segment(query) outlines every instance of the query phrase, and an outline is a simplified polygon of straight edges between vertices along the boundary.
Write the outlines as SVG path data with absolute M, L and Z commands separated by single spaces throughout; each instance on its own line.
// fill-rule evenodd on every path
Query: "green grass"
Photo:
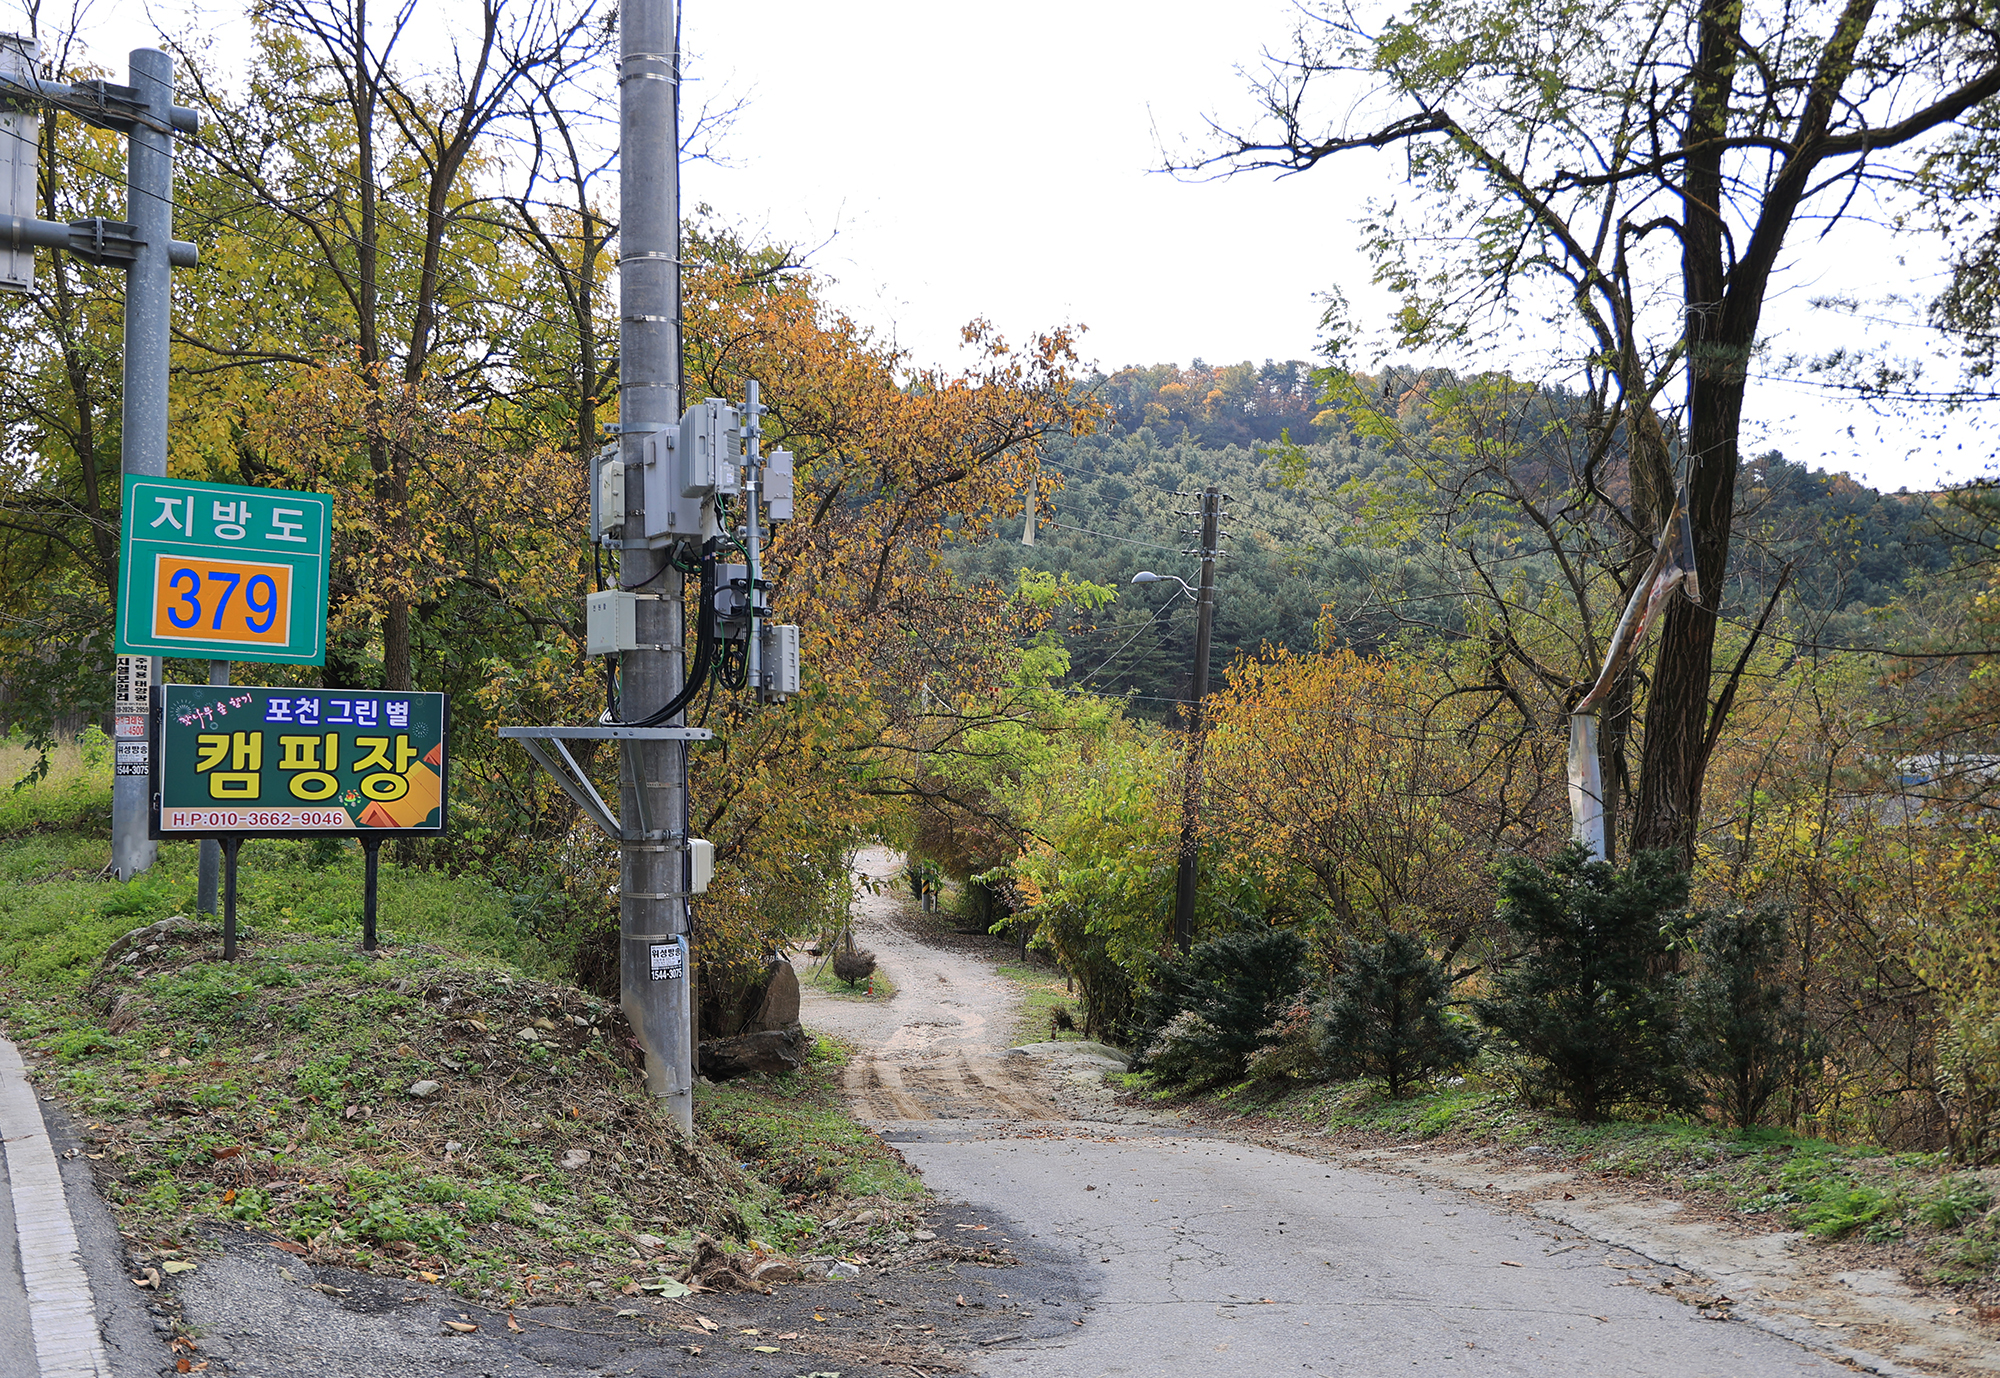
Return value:
M 781 1200 L 759 1202 L 746 1216 L 759 1237 L 781 1248 L 797 1247 L 820 1228 L 817 1217 L 801 1208 L 823 1196 L 917 1200 L 925 1194 L 921 1182 L 886 1144 L 852 1119 L 839 1087 L 839 1075 L 849 1056 L 837 1042 L 817 1039 L 806 1067 L 792 1074 L 748 1078 L 698 1089 L 698 1114 L 702 1129 L 747 1164 L 755 1163 L 763 1179 L 783 1195 Z
M 50 753 L 48 773 L 32 785 L 21 783 L 39 764 L 40 754 L 15 737 L 0 739 L 0 837 L 14 837 L 28 832 L 73 829 L 102 830 L 108 840 L 112 788 L 111 741 L 93 725 L 78 740 L 61 743 Z
M 1084 1036 L 1078 1031 L 1059 1032 L 1051 1024 L 1052 1011 L 1060 1007 L 1075 1011 L 1074 997 L 1069 994 L 1061 969 L 1008 962 L 997 964 L 996 971 L 1020 987 L 1023 997 L 1022 1007 L 1016 1020 L 1015 1037 L 1023 1043 L 1053 1040 L 1081 1040 Z
M 835 998 L 873 1003 L 879 1003 L 892 999 L 899 988 L 891 976 L 879 965 L 870 977 L 853 986 L 841 980 L 833 973 L 830 960 L 805 958 L 798 969 L 801 984 L 821 991 Z
M 126 886 L 107 879 L 109 774 L 75 750 L 45 780 L 12 793 L 0 849 L 0 1022 L 28 1053 L 41 1088 L 60 1095 L 81 1120 L 98 1180 L 126 1232 L 159 1248 L 198 1249 L 208 1230 L 246 1224 L 294 1241 L 315 1260 L 402 1276 L 435 1276 L 464 1291 L 509 1299 L 602 1295 L 674 1267 L 693 1232 L 788 1241 L 853 1194 L 903 1197 L 922 1190 L 888 1149 L 851 1120 L 835 1088 L 841 1053 L 825 1048 L 799 1077 L 701 1088 L 697 1139 L 684 1142 L 643 1087 L 637 1049 L 618 1011 L 575 987 L 498 887 L 481 878 L 382 864 L 378 953 L 358 951 L 363 870 L 359 844 L 254 840 L 243 845 L 239 873 L 240 960 L 221 963 L 218 925 L 202 921 L 103 967 L 102 954 L 121 933 L 195 908 L 196 845 L 162 845 L 159 864 Z M 562 1165 L 572 1149 L 589 1153 L 588 1163 Z M 420 1081 L 439 1083 L 432 1096 L 410 1094 Z

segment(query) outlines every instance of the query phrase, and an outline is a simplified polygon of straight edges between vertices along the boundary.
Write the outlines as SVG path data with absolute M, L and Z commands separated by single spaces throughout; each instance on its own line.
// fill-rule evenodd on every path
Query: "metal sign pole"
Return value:
M 121 434 L 123 473 L 164 477 L 166 468 L 171 289 L 173 60 L 161 50 L 142 48 L 130 53 L 130 82 L 148 118 L 133 121 L 128 133 L 128 217 L 137 245 L 127 271 L 124 329 L 123 417 Z M 149 780 L 146 773 L 116 773 L 113 782 L 113 869 L 121 882 L 154 864 L 158 845 L 148 837 Z M 149 700 L 116 703 L 114 716 L 124 719 L 149 712 Z M 161 677 L 161 659 L 150 656 L 144 681 L 148 691 Z M 134 684 L 136 665 L 116 677 L 121 689 Z
M 214 839 L 204 838 L 199 845 L 197 912 L 211 914 L 216 914 L 218 878 L 220 867 L 220 846 Z M 210 662 L 209 684 L 215 686 L 224 686 L 230 683 L 230 661 L 217 659 Z
M 365 854 L 365 880 L 362 949 L 367 952 L 375 952 L 377 944 L 378 868 L 381 838 L 363 838 Z
M 238 853 L 242 839 L 235 836 L 224 836 L 220 843 L 224 866 L 223 931 L 222 957 L 224 961 L 235 961 L 237 954 L 237 901 Z

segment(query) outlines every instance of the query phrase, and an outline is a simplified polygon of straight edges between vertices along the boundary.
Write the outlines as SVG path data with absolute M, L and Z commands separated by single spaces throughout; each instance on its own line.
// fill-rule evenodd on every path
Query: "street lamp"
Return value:
M 1199 807 L 1205 734 L 1204 702 L 1207 691 L 1214 605 L 1214 581 L 1220 510 L 1220 491 L 1212 485 L 1201 494 L 1201 582 L 1198 590 L 1177 576 L 1140 571 L 1129 582 L 1143 584 L 1171 580 L 1197 601 L 1197 624 L 1192 699 L 1187 705 L 1189 726 L 1178 865 L 1174 936 L 1177 947 L 1185 954 L 1192 946 L 1197 874 Z

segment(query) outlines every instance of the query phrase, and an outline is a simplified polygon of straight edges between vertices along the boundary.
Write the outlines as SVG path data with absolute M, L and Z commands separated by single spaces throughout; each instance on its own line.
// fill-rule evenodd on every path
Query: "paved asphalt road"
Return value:
M 1016 1245 L 1051 1249 L 1094 1281 L 1090 1320 L 1065 1344 L 1029 1343 L 986 1360 L 984 1371 L 999 1378 L 1257 1375 L 1574 1375 L 1584 1378 L 1763 1378 L 1847 1374 L 1852 1370 L 1738 1321 L 1714 1320 L 1646 1285 L 1674 1272 L 1555 1224 L 1482 1207 L 1461 1193 L 1218 1139 L 1194 1138 L 1138 1127 L 1082 1123 L 1028 1126 L 927 1119 L 879 1126 L 937 1191 L 1012 1218 Z

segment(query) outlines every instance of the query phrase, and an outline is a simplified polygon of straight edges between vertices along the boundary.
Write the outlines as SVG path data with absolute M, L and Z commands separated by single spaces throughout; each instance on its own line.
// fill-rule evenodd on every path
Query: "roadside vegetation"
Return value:
M 641 1056 L 619 1010 L 572 983 L 508 894 L 478 877 L 384 864 L 380 951 L 358 950 L 362 865 L 357 846 L 252 840 L 240 853 L 240 960 L 221 963 L 218 924 L 194 919 L 195 846 L 165 845 L 160 864 L 127 886 L 107 880 L 109 759 L 88 741 L 55 752 L 48 777 L 4 797 L 9 819 L 0 852 L 0 1019 L 29 1057 L 40 1085 L 74 1114 L 101 1187 L 137 1252 L 195 1265 L 209 1233 L 251 1227 L 310 1260 L 448 1284 L 496 1303 L 673 1289 L 686 1271 L 698 1232 L 734 1251 L 810 1252 L 826 1218 L 875 1201 L 910 1203 L 923 1189 L 889 1148 L 852 1121 L 836 1088 L 845 1051 L 822 1042 L 801 1072 L 697 1088 L 697 1140 L 683 1143 L 642 1086 Z M 151 929 L 146 937 L 104 961 L 123 934 Z

